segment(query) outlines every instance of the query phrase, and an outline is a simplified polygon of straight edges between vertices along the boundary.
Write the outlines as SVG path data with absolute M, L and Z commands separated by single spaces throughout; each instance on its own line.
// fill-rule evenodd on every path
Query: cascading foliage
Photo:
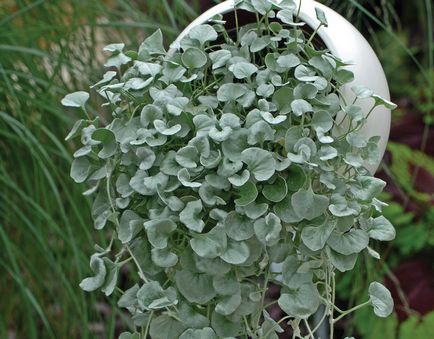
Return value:
M 83 280 L 80 285 L 86 291 L 100 290 L 110 296 L 117 288 L 119 270 L 125 265 L 137 273 L 136 284 L 123 291 L 118 303 L 130 312 L 135 329 L 121 334 L 122 338 L 184 339 L 247 338 L 275 339 L 282 330 L 279 324 L 289 322 L 296 337 L 314 338 L 320 325 L 309 320 L 316 311 L 329 324 L 332 337 L 334 323 L 353 310 L 369 303 L 380 318 L 389 315 L 394 307 L 390 294 L 378 281 L 370 284 L 368 302 L 347 311 L 335 310 L 335 270 L 345 272 L 353 268 L 359 254 L 365 252 L 378 260 L 379 254 L 369 246 L 374 240 L 389 241 L 396 235 L 393 226 L 381 214 L 382 202 L 376 198 L 386 183 L 372 176 L 363 165 L 378 162 L 377 137 L 366 139 L 360 132 L 370 113 L 380 104 L 392 109 L 396 106 L 363 87 L 353 87 L 355 100 L 347 103 L 340 90 L 354 79 L 345 63 L 312 43 L 316 31 L 309 36 L 297 16 L 298 8 L 293 0 L 241 0 L 236 9 L 256 13 L 258 20 L 229 33 L 220 17 L 206 24 L 193 28 L 173 53 L 166 52 L 160 30 L 147 38 L 136 52 L 124 52 L 124 43 L 111 44 L 103 49 L 110 54 L 105 66 L 111 68 L 94 87 L 113 117 L 106 127 L 84 107 L 90 95 L 83 91 L 69 94 L 61 101 L 66 106 L 82 108 L 88 117 L 77 122 L 66 139 L 81 137 L 82 147 L 74 153 L 71 176 L 78 183 L 88 182 L 91 188 L 84 193 L 94 197 L 92 212 L 96 229 L 108 231 L 113 236 L 108 248 L 97 247 L 89 262 L 94 275 Z M 278 304 L 288 316 L 274 321 L 267 312 L 265 293 L 270 282 L 282 286 Z M 364 113 L 357 104 L 362 100 L 372 100 L 372 110 Z M 320 26 L 328 26 L 324 13 L 317 8 Z

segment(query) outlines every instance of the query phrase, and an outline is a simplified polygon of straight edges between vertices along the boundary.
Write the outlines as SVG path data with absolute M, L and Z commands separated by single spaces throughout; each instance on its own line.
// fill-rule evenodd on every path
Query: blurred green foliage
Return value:
M 381 339 L 410 339 L 414 338 L 421 339 L 430 339 L 434 337 L 434 312 L 428 313 L 426 316 L 412 315 L 399 325 L 396 315 L 394 314 L 386 319 L 379 319 L 372 316 L 364 310 L 358 313 L 357 317 L 357 321 L 364 324 L 363 328 L 360 329 L 359 332 L 363 339 L 378 339 L 381 332 Z

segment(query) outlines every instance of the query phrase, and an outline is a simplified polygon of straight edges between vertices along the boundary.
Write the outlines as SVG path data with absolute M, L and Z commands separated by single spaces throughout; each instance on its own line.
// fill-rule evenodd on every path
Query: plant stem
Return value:
M 151 311 L 149 318 L 147 322 L 144 334 L 142 339 L 146 339 L 147 338 L 150 325 L 153 315 L 153 311 Z
M 315 333 L 320 327 L 324 321 L 328 313 L 328 309 L 326 305 L 324 308 L 324 312 L 323 315 L 317 324 L 312 330 L 313 333 Z
M 323 25 L 324 24 L 320 24 L 315 30 L 309 38 L 306 44 L 309 44 L 307 45 L 311 44 L 312 41 L 315 36 L 318 32 L 319 30 Z
M 246 316 L 243 316 L 244 323 L 246 328 L 246 331 L 248 335 L 249 336 L 253 338 L 254 336 L 254 335 L 251 328 L 250 327 L 247 320 Z
M 308 330 L 309 336 L 313 339 L 315 339 L 313 333 L 311 329 L 308 321 L 306 320 L 308 319 L 303 319 L 304 322 L 307 330 Z
M 301 9 L 302 4 L 302 0 L 300 0 L 296 15 L 295 19 L 296 21 L 296 23 L 299 19 L 299 17 Z
M 261 299 L 260 309 L 259 309 L 257 318 L 256 323 L 255 329 L 257 329 L 259 326 L 262 310 L 264 309 L 264 305 L 267 288 L 268 283 L 270 274 L 269 270 L 267 270 L 266 274 L 264 279 L 263 288 Z
M 135 263 L 138 269 L 140 278 L 146 282 L 148 282 L 148 280 L 145 275 L 139 263 L 133 254 L 129 246 L 130 245 L 125 245 L 127 249 L 127 250 Z
M 267 309 L 268 307 L 277 303 L 279 301 L 275 300 L 267 304 L 263 307 L 263 309 Z
M 237 8 L 235 8 L 235 23 L 236 27 L 237 41 L 237 47 L 239 43 L 240 41 L 239 34 L 239 30 L 238 13 Z
M 369 300 L 352 308 L 346 311 L 335 319 L 333 319 L 333 323 L 335 323 L 337 322 L 344 317 L 349 314 L 367 305 L 370 305 L 371 303 L 371 301 Z

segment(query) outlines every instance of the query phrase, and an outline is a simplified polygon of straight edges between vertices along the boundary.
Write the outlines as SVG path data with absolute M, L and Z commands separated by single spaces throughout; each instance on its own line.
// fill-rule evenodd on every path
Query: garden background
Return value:
M 77 285 L 89 272 L 89 257 L 94 242 L 104 245 L 108 240 L 93 230 L 90 214 L 90 200 L 80 194 L 86 188 L 75 184 L 68 174 L 75 144 L 63 140 L 77 117 L 61 106 L 60 100 L 66 93 L 87 88 L 104 74 L 102 47 L 113 42 L 125 42 L 127 47 L 136 48 L 144 38 L 158 28 L 162 30 L 168 45 L 185 26 L 201 12 L 218 1 L 173 0 L 0 0 L 0 338 L 112 338 L 130 326 L 123 312 L 116 305 L 117 296 L 105 298 L 102 293 L 85 293 Z M 392 289 L 396 307 L 395 313 L 386 320 L 374 318 L 369 310 L 361 310 L 341 325 L 346 334 L 353 334 L 360 338 L 434 338 L 434 138 L 432 113 L 434 109 L 434 5 L 432 0 L 320 0 L 341 13 L 363 32 L 380 57 L 388 79 L 393 100 L 399 107 L 393 114 L 392 130 L 387 152 L 378 175 L 389 183 L 384 198 L 389 204 L 384 213 L 397 228 L 397 239 L 382 249 L 383 258 L 379 261 L 360 259 L 353 273 L 339 277 L 338 294 L 343 305 L 352 305 L 364 299 L 365 282 L 373 280 L 384 281 Z M 130 272 L 122 271 L 121 280 L 128 282 Z M 91 96 L 93 107 L 99 107 L 96 93 Z

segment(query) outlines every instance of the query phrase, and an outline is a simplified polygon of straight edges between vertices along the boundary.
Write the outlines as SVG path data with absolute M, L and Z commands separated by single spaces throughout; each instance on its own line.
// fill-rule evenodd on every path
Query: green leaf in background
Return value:
M 65 138 L 65 141 L 68 141 L 80 135 L 83 128 L 86 127 L 86 121 L 82 119 L 78 119 L 74 124 L 74 125 L 68 134 Z
M 204 52 L 197 48 L 192 47 L 188 49 L 182 54 L 182 61 L 184 65 L 188 68 L 200 68 L 204 66 L 207 62 L 207 56 Z
M 307 318 L 313 314 L 318 309 L 320 302 L 318 291 L 314 284 L 302 284 L 298 289 L 291 290 L 286 293 L 282 293 L 278 300 L 278 304 L 285 313 L 291 316 L 298 318 Z
M 213 64 L 212 68 L 215 69 L 217 69 L 224 66 L 231 57 L 232 56 L 230 52 L 231 51 L 223 50 L 216 50 L 218 51 L 211 52 L 209 55 L 210 58 Z
M 85 181 L 89 175 L 90 173 L 91 168 L 91 164 L 87 158 L 85 157 L 80 157 L 82 158 L 75 159 L 72 164 L 70 174 L 71 178 L 77 183 L 81 183 Z
M 152 245 L 154 247 L 159 249 L 163 249 L 167 247 L 168 243 L 168 239 L 170 235 L 177 227 L 175 223 L 170 219 L 158 219 L 156 220 L 151 220 L 144 222 L 144 226 L 148 236 L 149 241 Z
M 250 172 L 247 170 L 242 170 L 244 171 L 240 174 L 235 174 L 228 178 L 228 180 L 232 185 L 237 187 L 241 187 L 247 183 L 250 178 Z
M 299 141 L 298 140 L 302 138 L 302 134 L 303 130 L 300 126 L 294 126 L 289 128 L 286 132 L 285 137 L 285 148 L 287 152 L 292 152 L 294 149 L 295 144 Z
M 228 242 L 226 250 L 220 257 L 222 260 L 230 264 L 234 265 L 238 265 L 242 264 L 247 261 L 248 258 L 250 254 L 250 251 L 248 245 L 244 242 L 239 242 L 232 240 L 228 240 Z
M 351 88 L 355 95 L 359 98 L 363 99 L 373 97 L 371 96 L 375 93 L 372 90 L 362 85 L 356 85 Z
M 277 177 L 273 184 L 266 185 L 263 187 L 262 194 L 263 194 L 265 198 L 272 202 L 277 202 L 275 203 L 282 201 L 286 196 L 288 191 L 286 182 L 281 176 L 277 176 Z
M 189 329 L 182 333 L 182 335 L 178 338 L 181 339 L 217 339 L 217 337 L 213 329 L 208 327 L 201 329 Z
M 212 285 L 212 277 L 206 274 L 192 272 L 187 270 L 178 270 L 175 275 L 176 285 L 181 293 L 189 302 L 202 304 L 206 303 L 215 297 L 215 292 Z
M 291 203 L 294 210 L 296 214 L 300 217 L 308 220 L 312 220 L 321 215 L 325 212 L 328 206 L 329 202 L 329 198 L 325 196 L 317 194 L 313 192 L 312 188 L 308 188 L 307 190 L 301 189 L 292 195 L 291 199 Z
M 214 277 L 213 284 L 214 288 L 219 295 L 230 295 L 239 294 L 240 292 L 240 287 L 241 285 L 234 273 L 230 274 L 224 275 L 219 275 Z
M 177 175 L 178 180 L 182 183 L 181 184 L 187 187 L 192 187 L 192 188 L 201 186 L 201 183 L 197 182 L 192 182 L 191 179 L 190 175 L 187 169 L 185 168 L 181 168 L 183 169 L 180 169 Z
M 159 29 L 154 32 L 154 33 L 144 40 L 139 49 L 139 55 L 142 50 L 152 55 L 155 54 L 164 54 L 165 50 L 163 44 L 163 37 L 162 33 L 160 29 Z
M 290 112 L 291 110 L 291 99 L 293 96 L 292 90 L 288 87 L 282 87 L 274 93 L 273 97 L 273 101 L 276 105 L 281 115 L 282 114 L 286 114 Z
M 193 27 L 189 33 L 189 37 L 192 39 L 198 40 L 199 41 L 201 45 L 203 45 L 208 41 L 215 41 L 218 37 L 217 33 L 214 28 L 210 25 L 206 24 L 202 25 L 200 25 Z
M 379 217 L 372 219 L 372 220 L 369 226 L 368 233 L 371 238 L 382 241 L 391 241 L 395 238 L 396 234 L 396 232 L 392 224 L 383 216 L 379 216 Z
M 280 237 L 280 233 L 282 228 L 281 221 L 274 213 L 270 213 L 264 218 L 258 219 L 254 224 L 254 230 L 257 238 L 264 244 L 271 246 L 277 242 Z
M 326 16 L 323 10 L 317 7 L 315 9 L 317 19 L 318 19 L 323 26 L 328 27 L 328 24 Z
M 291 108 L 295 116 L 301 116 L 305 113 L 314 111 L 313 110 L 313 107 L 306 101 L 302 99 L 297 99 L 291 102 Z
M 250 63 L 246 62 L 240 62 L 234 64 L 229 67 L 229 69 L 234 75 L 237 79 L 241 79 L 250 78 L 258 69 L 256 66 Z
M 119 339 L 140 339 L 140 334 L 138 333 L 133 333 L 133 334 L 129 332 L 122 332 L 119 337 Z
M 69 107 L 82 107 L 84 108 L 86 103 L 90 97 L 88 93 L 83 91 L 80 91 L 72 93 L 66 95 L 61 101 L 62 105 Z
M 362 200 L 367 201 L 371 200 L 379 194 L 385 186 L 386 184 L 384 181 L 378 178 L 365 176 L 362 176 L 358 178 L 356 185 L 351 189 L 356 198 Z
M 296 78 L 297 79 L 301 81 L 306 82 L 315 81 L 317 78 L 316 73 L 313 69 L 303 65 L 300 65 L 296 67 L 294 74 Z
M 434 312 L 429 312 L 431 313 L 426 314 L 421 317 L 416 315 L 412 315 L 403 322 L 399 328 L 399 339 L 409 339 L 413 338 L 430 339 L 434 334 L 434 326 L 433 328 L 434 320 Z
M 278 57 L 277 62 L 279 65 L 280 66 L 289 69 L 289 68 L 293 68 L 299 65 L 300 63 L 300 59 L 294 54 L 285 54 L 287 55 L 282 55 Z
M 315 129 L 320 128 L 325 132 L 329 131 L 333 126 L 333 119 L 330 114 L 326 111 L 319 111 L 315 112 L 312 118 L 312 125 Z
M 177 303 L 176 292 L 173 288 L 169 288 L 166 290 L 163 289 L 160 284 L 156 281 L 151 281 L 145 283 L 137 292 L 137 298 L 139 305 L 143 308 L 147 310 L 155 310 L 178 304 Z
M 252 181 L 247 181 L 244 185 L 240 187 L 238 193 L 240 197 L 234 200 L 235 203 L 240 206 L 246 206 L 252 203 L 257 199 L 258 193 L 256 186 Z
M 306 175 L 301 167 L 296 165 L 292 165 L 287 169 L 288 175 L 286 182 L 289 191 L 290 191 L 294 192 L 299 190 L 304 184 L 306 180 Z
M 379 317 L 386 317 L 390 315 L 393 311 L 394 303 L 391 295 L 389 291 L 386 287 L 381 284 L 377 282 L 372 282 L 369 287 L 369 295 L 372 306 L 375 314 Z
M 214 311 L 212 314 L 211 319 L 211 323 L 212 327 L 216 332 L 219 336 L 226 338 L 227 337 L 232 337 L 237 336 L 241 329 L 241 323 L 236 321 L 232 321 L 229 317 L 224 316 Z
M 227 235 L 232 239 L 237 241 L 246 240 L 252 237 L 254 233 L 253 223 L 250 219 L 246 217 L 241 215 L 234 211 L 231 211 L 226 217 L 224 221 L 224 228 Z
M 341 254 L 345 255 L 349 255 L 355 253 L 359 253 L 368 246 L 369 240 L 369 236 L 365 230 L 359 229 L 351 229 L 350 231 L 342 233 L 336 230 L 331 234 L 327 242 L 328 245 L 335 251 Z
M 291 197 L 289 194 L 285 199 L 280 202 L 276 204 L 275 204 L 273 209 L 275 214 L 284 222 L 289 223 L 293 223 L 300 222 L 303 218 L 296 213 L 291 202 Z
M 93 254 L 90 260 L 90 266 L 94 274 L 94 276 L 87 278 L 83 279 L 80 284 L 80 288 L 88 292 L 96 290 L 104 284 L 105 279 L 107 271 L 103 259 L 97 254 Z
M 357 260 L 357 254 L 344 255 L 337 252 L 333 250 L 328 246 L 325 247 L 328 258 L 334 267 L 341 272 L 345 272 L 353 269 Z
M 227 243 L 227 239 L 226 234 L 223 227 L 219 226 L 215 226 L 212 230 L 205 234 L 198 235 L 190 240 L 191 247 L 195 253 L 201 257 L 208 258 L 212 259 L 218 257 L 224 253 L 226 249 Z
M 96 129 L 92 134 L 92 139 L 97 141 L 101 143 L 103 146 L 101 150 L 98 154 L 99 157 L 103 159 L 107 159 L 115 154 L 117 149 L 117 145 L 114 133 L 111 131 L 107 129 L 102 128 L 100 129 Z
M 275 160 L 270 153 L 262 149 L 253 147 L 245 150 L 241 153 L 242 161 L 247 165 L 249 170 L 254 176 L 258 181 L 265 181 L 269 179 L 273 175 L 275 171 Z
M 294 22 L 294 10 L 288 9 L 285 8 L 277 12 L 277 18 L 281 20 L 282 22 L 287 24 L 291 26 L 304 26 L 305 23 L 303 22 Z
M 146 104 L 148 105 L 144 106 L 141 112 L 140 117 L 140 121 L 143 126 L 146 127 L 158 119 L 162 119 L 163 117 L 163 113 L 160 107 L 157 106 L 153 104 Z
M 182 128 L 183 127 L 179 124 L 175 124 L 172 126 L 168 126 L 164 121 L 160 120 L 155 120 L 154 122 L 154 126 L 157 131 L 162 134 L 168 136 L 174 135 L 178 133 Z
M 160 339 L 177 338 L 183 333 L 186 328 L 184 324 L 165 314 L 163 314 L 153 318 L 150 325 L 150 334 L 153 339 Z
M 209 319 L 199 312 L 194 308 L 186 303 L 182 303 L 182 304 L 178 306 L 179 313 L 178 311 L 179 318 L 182 322 L 185 325 L 192 328 L 200 328 L 207 327 L 209 324 Z
M 316 226 L 308 226 L 304 227 L 302 231 L 301 236 L 303 242 L 309 249 L 313 251 L 317 251 L 323 249 L 326 243 L 333 231 L 336 226 L 336 220 L 326 220 L 322 225 Z
M 197 167 L 197 163 L 198 157 L 199 155 L 196 147 L 192 146 L 185 146 L 177 151 L 176 158 L 177 163 L 185 168 L 195 168 Z
M 117 229 L 119 240 L 123 243 L 128 243 L 133 237 L 137 232 L 143 228 L 143 219 L 133 211 L 129 210 L 125 210 L 122 214 Z
M 153 263 L 157 266 L 165 268 L 172 267 L 176 265 L 178 261 L 178 257 L 177 255 L 166 248 L 162 249 L 154 248 L 151 251 L 151 256 Z
M 375 94 L 371 96 L 374 98 L 376 104 L 378 105 L 382 105 L 388 109 L 389 109 L 393 110 L 397 108 L 397 105 L 390 101 L 386 99 L 381 97 L 381 96 Z
M 234 294 L 232 295 L 228 295 L 223 297 L 217 304 L 215 308 L 215 311 L 223 315 L 229 315 L 233 313 L 240 306 L 241 302 L 241 295 L 239 294 Z
M 269 1 L 265 0 L 252 0 L 251 2 L 254 9 L 259 13 L 263 15 L 270 11 L 272 7 L 272 5 Z
M 192 201 L 187 203 L 185 207 L 179 216 L 181 222 L 188 228 L 196 232 L 202 232 L 203 228 L 204 228 L 205 224 L 200 218 L 200 214 L 203 208 L 201 200 Z
M 218 89 L 217 93 L 217 97 L 219 101 L 225 102 L 229 101 L 233 101 L 239 98 L 244 95 L 246 91 L 245 87 L 240 84 L 227 83 L 229 84 L 224 84 Z
M 147 170 L 151 168 L 153 165 L 156 159 L 156 155 L 155 154 L 150 148 L 146 147 L 139 147 L 136 151 L 136 155 L 140 161 L 140 163 L 139 168 L 143 170 Z

